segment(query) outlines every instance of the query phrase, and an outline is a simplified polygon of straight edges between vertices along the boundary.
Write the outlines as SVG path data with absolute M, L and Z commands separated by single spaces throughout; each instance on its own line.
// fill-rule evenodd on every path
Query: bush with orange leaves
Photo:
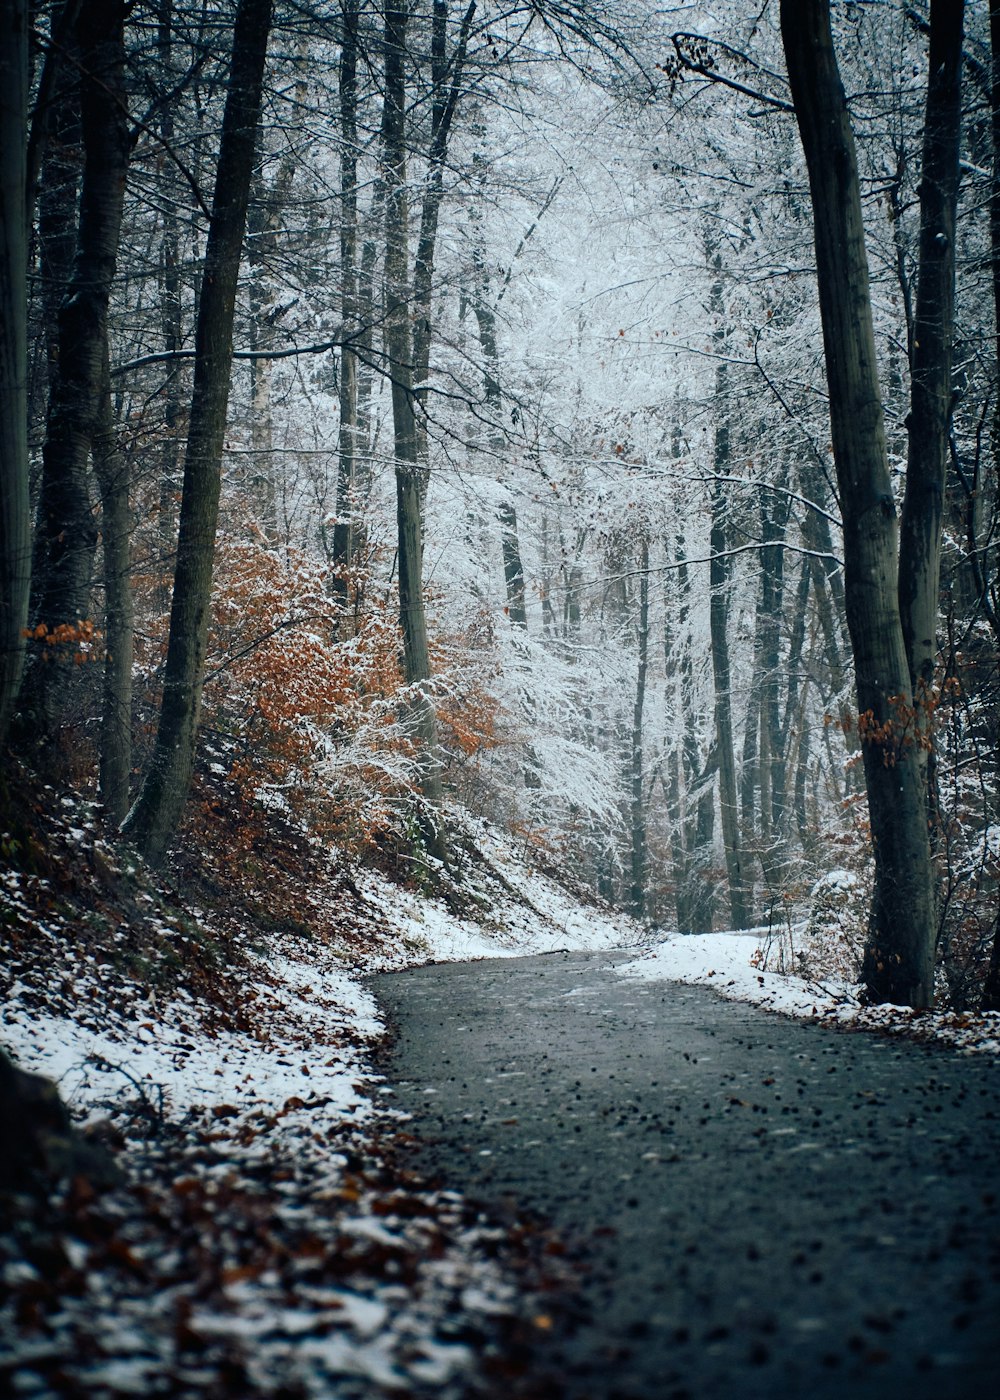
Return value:
M 258 540 L 225 543 L 220 549 L 204 716 L 209 747 L 225 757 L 228 776 L 245 808 L 279 809 L 302 818 L 314 832 L 355 848 L 384 843 L 409 829 L 403 810 L 418 788 L 418 754 L 408 731 L 408 698 L 400 667 L 400 639 L 393 595 L 371 588 L 364 590 L 365 606 L 346 620 L 330 590 L 324 567 L 300 553 L 271 550 Z M 469 657 L 459 636 L 437 644 L 437 657 L 446 667 L 432 688 L 441 715 L 442 755 L 447 765 L 469 762 L 495 739 L 494 705 L 478 686 L 454 681 Z

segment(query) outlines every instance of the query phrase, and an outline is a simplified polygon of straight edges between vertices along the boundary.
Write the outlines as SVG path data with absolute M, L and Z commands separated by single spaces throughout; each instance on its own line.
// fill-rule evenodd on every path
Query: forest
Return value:
M 261 3 L 187 10 L 181 5 L 8 5 L 4 56 L 3 725 L 12 762 L 98 799 L 105 824 L 155 867 L 189 839 L 194 807 L 223 806 L 244 836 L 280 817 L 364 860 L 447 864 L 450 824 L 470 816 L 507 827 L 638 919 L 693 931 L 782 923 L 801 916 L 822 873 L 846 867 L 870 893 L 864 978 L 874 999 L 926 1005 L 935 988 L 957 1009 L 997 1000 L 996 332 L 1000 214 L 996 87 L 987 8 L 893 4 L 837 4 L 820 62 L 822 5 L 779 21 L 778 6 L 668 7 L 651 22 L 628 5 L 278 6 Z M 821 106 L 842 102 L 838 155 Z M 822 172 L 848 162 L 839 187 L 823 188 Z
M 133 1052 L 168 1001 L 186 1037 L 189 1021 L 267 1042 L 257 984 L 290 939 L 320 985 L 427 954 L 418 923 L 454 917 L 502 938 L 517 920 L 601 922 L 603 942 L 744 931 L 757 937 L 754 969 L 843 981 L 863 1003 L 966 1016 L 1000 1010 L 1000 378 L 1000 5 L 942 0 L 725 0 L 648 8 L 626 0 L 0 0 L 0 936 L 5 1004 L 0 1102 L 10 1133 L 0 1187 L 49 1160 L 21 1116 L 28 1101 L 80 1175 L 101 1179 L 106 1148 L 81 1140 L 25 1047 L 60 1037 L 61 1016 L 118 1017 Z M 161 1087 L 125 1068 L 132 1127 L 161 1141 L 161 1173 L 177 1172 Z M 283 1086 L 293 1119 L 306 1091 Z M 216 1102 L 215 1127 L 244 1110 Z

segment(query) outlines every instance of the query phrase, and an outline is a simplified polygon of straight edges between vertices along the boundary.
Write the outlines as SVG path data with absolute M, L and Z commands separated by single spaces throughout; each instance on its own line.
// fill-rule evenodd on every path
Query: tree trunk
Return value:
M 495 314 L 489 299 L 489 287 L 477 249 L 473 259 L 477 281 L 471 300 L 479 331 L 484 361 L 484 396 L 486 408 L 494 415 L 496 422 L 491 435 L 490 447 L 499 468 L 503 447 L 503 438 L 499 423 L 502 401 L 499 373 L 499 358 Z M 506 590 L 508 618 L 513 625 L 526 628 L 527 620 L 524 571 L 520 551 L 515 506 L 509 501 L 503 501 L 497 511 L 501 535 L 501 548 Z
M 78 240 L 79 216 L 79 186 L 83 165 L 80 102 L 81 57 L 78 50 L 76 26 L 80 0 L 66 0 L 59 14 L 55 42 L 46 55 L 42 85 L 48 110 L 36 113 L 32 134 L 38 141 L 33 155 L 40 168 L 36 174 L 38 215 L 37 240 L 40 281 L 40 302 L 44 326 L 47 379 L 50 392 L 56 381 L 59 358 L 59 310 L 70 282 Z M 37 101 L 44 100 L 40 90 Z
M 156 599 L 165 612 L 169 604 L 169 561 L 173 560 L 176 532 L 176 505 L 180 492 L 180 450 L 179 437 L 182 408 L 180 367 L 168 364 L 163 391 L 163 431 L 157 528 L 160 553 Z M 183 335 L 178 217 L 173 192 L 166 188 L 161 202 L 160 299 L 160 321 L 164 352 L 175 355 L 181 348 Z M 157 39 L 160 61 L 168 75 L 173 73 L 173 0 L 159 0 L 157 11 Z M 166 103 L 160 117 L 160 135 L 165 147 L 171 148 L 174 138 L 174 115 L 170 103 Z
M 342 152 L 340 164 L 341 180 L 341 225 L 340 234 L 341 280 L 341 306 L 344 342 L 341 354 L 339 385 L 339 427 L 335 522 L 332 546 L 332 586 L 336 596 L 345 607 L 349 601 L 350 574 L 354 556 L 357 504 L 355 496 L 359 449 L 358 355 L 351 339 L 358 333 L 358 282 L 357 259 L 358 225 L 357 93 L 358 0 L 341 0 L 343 29 L 339 83 Z
M 427 454 L 426 429 L 426 399 L 432 329 L 432 301 L 437 234 L 444 189 L 443 178 L 451 129 L 461 93 L 469 34 L 476 7 L 476 0 L 470 0 L 462 21 L 458 38 L 450 63 L 447 54 L 448 5 L 445 0 L 433 0 L 432 33 L 432 70 L 431 137 L 418 240 L 414 264 L 413 304 L 414 324 L 412 351 L 414 396 L 420 413 L 416 421 L 418 460 L 425 461 Z
M 163 436 L 160 468 L 159 511 L 157 529 L 160 554 L 157 591 L 160 604 L 165 610 L 169 602 L 169 563 L 173 558 L 176 542 L 177 501 L 180 494 L 180 437 L 182 412 L 180 367 L 172 366 L 168 368 L 163 393 Z M 172 201 L 168 199 L 164 203 L 161 250 L 161 328 L 165 353 L 173 355 L 180 351 L 183 335 L 179 246 L 177 223 Z
M 720 811 L 728 884 L 731 928 L 740 929 L 749 925 L 739 823 L 739 804 L 732 724 L 731 678 L 728 642 L 729 592 L 729 571 L 726 557 L 727 539 L 722 478 L 728 470 L 729 452 L 729 428 L 725 401 L 727 386 L 726 364 L 720 364 L 717 373 L 716 397 L 718 421 L 716 430 L 715 461 L 716 478 L 713 484 L 710 541 L 710 635 L 715 694 L 715 723 L 718 758 Z
M 80 105 L 84 155 L 76 260 L 67 293 L 59 310 L 58 365 L 50 393 L 39 517 L 41 544 L 36 556 L 40 574 L 34 626 L 46 629 L 29 663 L 21 704 L 24 738 L 41 752 L 59 729 L 70 699 L 82 629 L 90 620 L 92 573 L 97 531 L 90 488 L 90 453 L 100 411 L 108 331 L 108 306 L 117 258 L 130 145 L 124 82 L 124 3 L 83 6 L 77 30 L 81 66 Z
M 276 321 L 280 318 L 273 282 L 273 260 L 279 251 L 281 231 L 297 167 L 296 152 L 286 148 L 270 183 L 265 179 L 264 169 L 268 130 L 262 126 L 259 134 L 258 159 L 261 169 L 252 183 L 248 217 L 246 247 L 248 265 L 249 341 L 255 356 L 251 361 L 251 437 L 252 459 L 250 499 L 259 515 L 257 521 L 266 537 L 275 544 L 286 533 L 279 509 L 279 482 L 274 453 L 272 402 L 272 362 L 268 356 L 274 345 Z M 298 75 L 292 96 L 297 106 L 304 109 L 307 104 L 307 89 L 303 74 L 305 63 L 305 45 L 303 39 L 297 44 Z
M 100 792 L 107 816 L 117 827 L 128 811 L 131 770 L 132 678 L 134 643 L 129 541 L 131 525 L 128 464 L 117 439 L 112 405 L 108 362 L 105 358 L 100 410 L 93 443 L 94 465 L 102 502 L 102 530 L 105 595 L 105 650 L 99 766 Z
M 788 497 L 770 490 L 765 495 L 762 517 L 762 535 L 765 543 L 761 551 L 762 589 L 761 593 L 763 686 L 761 722 L 766 733 L 768 751 L 769 827 L 772 840 L 780 845 L 787 836 L 785 788 L 786 756 L 782 743 L 781 703 L 782 675 L 780 651 L 781 627 L 785 604 L 784 545 L 789 512 Z
M 675 906 L 678 929 L 694 933 L 713 931 L 715 890 L 706 873 L 713 860 L 715 822 L 714 779 L 716 747 L 703 765 L 698 740 L 692 654 L 688 633 L 690 606 L 690 579 L 685 558 L 685 540 L 679 531 L 675 547 L 678 593 L 678 621 L 676 642 L 665 626 L 664 639 L 665 670 L 672 679 L 676 670 L 675 709 L 682 722 L 682 744 L 670 771 L 670 821 L 678 827 L 678 838 L 671 839 L 675 889 Z
M 230 380 L 235 297 L 246 221 L 272 6 L 271 0 L 240 0 L 234 26 L 230 82 L 224 113 L 214 198 L 207 243 L 195 343 L 196 356 L 163 698 L 154 753 L 137 800 L 122 830 L 152 864 L 160 863 L 176 830 L 192 777 L 203 682 L 221 482 L 221 467 Z
M 921 169 L 919 258 L 912 359 L 908 457 L 900 539 L 899 582 L 900 611 L 919 728 L 930 740 L 931 722 L 930 700 L 937 658 L 936 626 L 939 613 L 941 539 L 952 403 L 952 355 L 954 331 L 956 214 L 961 126 L 961 78 L 964 5 L 961 0 L 932 0 L 930 14 L 929 74 Z
M 646 911 L 647 855 L 647 839 L 644 794 L 644 763 L 643 720 L 648 664 L 649 614 L 649 549 L 647 541 L 642 542 L 639 560 L 639 612 L 637 634 L 638 658 L 631 738 L 629 773 L 630 795 L 630 874 L 629 907 L 634 917 L 642 919 Z
M 912 695 L 897 596 L 897 530 L 879 387 L 856 156 L 847 107 L 833 48 L 828 0 L 781 0 L 781 25 L 794 105 L 809 173 L 832 432 L 844 528 L 845 598 L 856 675 L 859 718 L 875 863 L 875 883 L 863 975 L 871 999 L 929 1006 L 933 997 L 933 959 L 936 917 L 923 768 L 911 733 Z
M 385 92 L 381 134 L 386 183 L 385 340 L 391 380 L 395 448 L 400 619 L 403 641 L 405 678 L 411 693 L 411 727 L 420 752 L 421 790 L 429 808 L 423 819 L 423 837 L 436 855 L 444 851 L 440 822 L 441 788 L 437 746 L 436 714 L 426 688 L 431 672 L 422 579 L 423 534 L 422 507 L 424 470 L 419 463 L 413 382 L 413 355 L 410 328 L 407 264 L 408 213 L 406 183 L 405 100 L 404 69 L 407 11 L 390 0 L 385 12 Z
M 756 838 L 757 816 L 764 816 L 764 803 L 761 799 L 759 812 L 754 808 L 762 782 L 760 742 L 761 738 L 761 707 L 759 649 L 759 644 L 755 649 L 754 683 L 748 697 L 744 717 L 744 737 L 740 771 L 740 799 L 742 828 L 745 841 L 752 841 Z
M 780 751 L 783 756 L 782 769 L 782 790 L 786 807 L 788 802 L 788 775 L 791 768 L 795 779 L 795 792 L 794 796 L 796 823 L 803 852 L 812 844 L 804 827 L 802 795 L 799 791 L 801 768 L 799 757 L 803 750 L 803 715 L 804 689 L 801 682 L 802 660 L 806 630 L 806 615 L 812 577 L 809 559 L 802 559 L 795 599 L 795 609 L 792 620 L 786 668 L 787 680 L 784 709 L 781 724 Z
M 26 132 L 28 104 L 29 58 L 27 0 L 1 0 L 0 27 L 4 39 L 0 49 L 0 748 L 4 746 L 19 687 L 24 655 L 30 581 L 29 472 L 27 434 L 27 280 L 28 238 Z
M 992 158 L 990 213 L 990 230 L 995 342 L 994 346 L 995 371 L 1000 379 L 1000 0 L 990 0 Z M 990 606 L 989 597 L 990 580 L 988 570 L 980 566 L 977 553 L 979 534 L 977 517 L 980 491 L 973 491 L 967 505 L 969 555 L 977 596 L 988 616 L 996 638 L 1000 642 L 1000 630 L 996 611 Z M 982 1010 L 1000 1010 L 1000 913 L 995 922 L 990 964 L 982 1002 Z M 1000 402 L 994 400 L 991 446 L 995 476 L 1000 483 Z
M 372 405 L 374 382 L 374 326 L 382 321 L 383 310 L 384 280 L 377 277 L 377 263 L 383 245 L 385 225 L 385 180 L 379 176 L 376 180 L 366 221 L 366 235 L 362 246 L 357 287 L 358 404 L 357 409 L 357 437 L 358 453 L 355 462 L 354 496 L 360 507 L 369 499 L 372 483 L 371 445 L 374 438 Z

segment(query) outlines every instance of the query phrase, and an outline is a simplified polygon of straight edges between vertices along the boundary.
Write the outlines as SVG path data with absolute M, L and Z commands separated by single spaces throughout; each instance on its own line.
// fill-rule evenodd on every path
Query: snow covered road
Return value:
M 418 1164 L 498 1209 L 530 1210 L 554 1221 L 579 1267 L 579 1321 L 573 1329 L 555 1327 L 540 1350 L 531 1394 L 610 1400 L 852 1396 L 853 1400 L 969 1400 L 1000 1393 L 1000 1070 L 994 1058 L 787 1020 L 686 985 L 620 978 L 613 967 L 635 955 L 591 952 L 426 967 L 373 978 L 374 991 L 397 1031 L 384 1104 L 413 1114 L 409 1129 L 424 1141 Z

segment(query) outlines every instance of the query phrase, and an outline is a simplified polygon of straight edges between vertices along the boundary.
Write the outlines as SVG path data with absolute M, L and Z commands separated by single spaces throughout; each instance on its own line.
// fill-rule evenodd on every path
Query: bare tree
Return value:
M 235 296 L 247 216 L 257 128 L 260 116 L 265 61 L 272 14 L 272 0 L 240 0 L 234 25 L 232 59 L 196 330 L 194 383 L 186 453 L 166 669 L 156 746 L 140 793 L 123 826 L 123 832 L 153 864 L 161 862 L 177 827 L 192 777 L 203 684 L 221 483 L 221 467 L 230 383 Z
M 408 208 L 406 177 L 406 97 L 404 73 L 408 10 L 390 1 L 385 10 L 385 90 L 381 137 L 386 187 L 385 208 L 386 246 L 385 250 L 386 350 L 391 381 L 394 432 L 400 615 L 406 681 L 411 690 L 411 724 L 421 751 L 421 789 L 432 813 L 425 822 L 425 837 L 439 853 L 443 848 L 437 812 L 442 796 L 436 748 L 436 716 L 426 687 L 431 671 L 423 588 L 423 549 L 422 502 L 425 468 L 420 464 L 413 375 L 414 355 L 410 321 L 410 293 L 407 244 Z
M 921 734 L 898 598 L 897 522 L 889 472 L 875 345 L 855 143 L 832 40 L 829 0 L 781 0 L 781 24 L 793 98 L 809 174 L 833 443 L 844 528 L 845 600 L 856 674 L 859 719 L 876 873 L 863 976 L 872 999 L 921 1006 L 932 1003 L 936 912 Z M 932 4 L 932 30 L 958 4 Z
M 108 341 L 108 306 L 117 260 L 131 142 L 125 98 L 124 2 L 113 3 L 81 5 L 76 30 L 80 66 L 79 97 L 84 158 L 75 259 L 72 274 L 58 313 L 58 348 L 54 379 L 51 385 L 43 457 L 34 625 L 45 632 L 31 660 L 21 697 L 21 724 L 25 741 L 40 750 L 57 733 L 69 701 L 75 669 L 70 664 L 79 646 L 81 626 L 90 621 L 93 560 L 97 544 L 97 525 L 91 497 L 90 458 L 101 409 Z
M 5 741 L 22 673 L 30 582 L 30 538 L 27 426 L 27 252 L 28 240 L 26 131 L 28 95 L 28 0 L 4 0 L 0 8 L 0 29 L 4 37 L 0 52 L 0 747 Z

